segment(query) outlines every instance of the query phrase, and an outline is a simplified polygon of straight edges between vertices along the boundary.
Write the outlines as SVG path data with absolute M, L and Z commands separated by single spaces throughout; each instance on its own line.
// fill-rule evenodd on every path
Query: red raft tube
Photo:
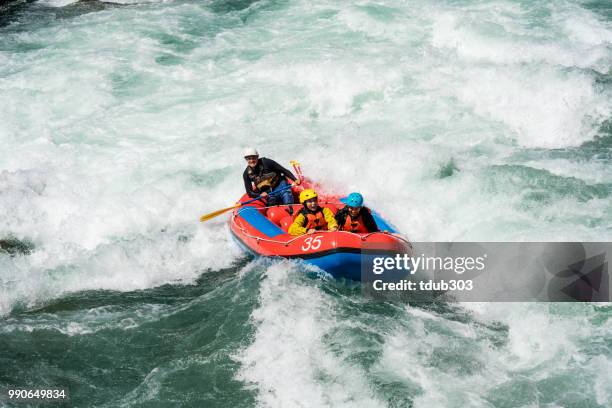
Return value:
M 372 209 L 372 215 L 381 232 L 367 233 L 355 233 L 343 231 L 320 231 L 310 235 L 295 236 L 289 235 L 287 231 L 293 220 L 292 216 L 288 213 L 286 205 L 266 207 L 261 199 L 233 210 L 230 220 L 230 228 L 233 237 L 242 248 L 255 256 L 278 257 L 302 260 L 321 269 L 336 278 L 343 278 L 360 281 L 363 264 L 366 258 L 381 256 L 393 256 L 399 253 L 411 253 L 411 245 L 409 241 L 398 235 L 393 227 Z M 330 209 L 334 214 L 346 204 L 342 203 L 346 197 L 319 195 L 319 205 Z M 293 187 L 292 191 L 296 203 L 299 192 L 304 187 Z M 300 203 L 292 205 L 296 216 L 301 207 Z M 245 194 L 240 201 L 247 201 L 251 198 Z

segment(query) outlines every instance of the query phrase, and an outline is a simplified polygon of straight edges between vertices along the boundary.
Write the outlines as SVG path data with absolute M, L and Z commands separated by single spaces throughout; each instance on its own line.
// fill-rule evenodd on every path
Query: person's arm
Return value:
M 252 183 L 248 176 L 248 174 L 246 170 L 245 170 L 243 174 L 243 179 L 245 187 L 246 193 L 247 193 L 249 197 L 254 198 L 259 196 L 259 193 L 254 191 L 252 187 Z
M 368 230 L 370 232 L 378 232 L 380 231 L 376 224 L 376 223 L 370 211 L 364 207 L 363 209 L 362 207 L 362 219 L 364 223 L 364 225 Z
M 296 217 L 293 222 L 290 226 L 288 230 L 289 235 L 297 236 L 306 234 L 307 230 L 303 225 L 304 225 L 305 218 L 303 214 L 299 213 Z
M 339 230 L 341 230 L 345 223 L 347 214 L 345 210 L 343 208 L 336 213 L 335 218 L 337 225 Z
M 335 218 L 333 213 L 330 209 L 325 207 L 324 209 L 323 207 L 323 214 L 326 221 L 328 230 L 333 230 L 338 228 L 338 225 Z
M 297 179 L 292 173 L 292 172 L 282 166 L 275 161 L 274 160 L 265 158 L 266 159 L 262 159 L 267 161 L 267 166 L 269 169 L 281 174 L 282 174 L 287 177 L 293 181 L 296 181 Z

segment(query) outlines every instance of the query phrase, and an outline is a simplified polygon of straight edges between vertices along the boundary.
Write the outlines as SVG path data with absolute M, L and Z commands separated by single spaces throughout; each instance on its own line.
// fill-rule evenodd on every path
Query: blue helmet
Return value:
M 346 204 L 351 207 L 361 207 L 363 204 L 363 197 L 360 193 L 354 192 L 350 194 L 349 194 L 346 201 Z

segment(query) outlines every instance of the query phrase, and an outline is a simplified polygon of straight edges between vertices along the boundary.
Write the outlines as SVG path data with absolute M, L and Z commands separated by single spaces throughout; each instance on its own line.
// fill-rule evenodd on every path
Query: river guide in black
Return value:
M 294 185 L 300 185 L 300 179 L 296 178 L 291 172 L 273 160 L 264 157 L 260 158 L 256 149 L 252 148 L 248 148 L 244 150 L 243 155 L 248 165 L 243 173 L 243 177 L 246 193 L 251 197 L 256 197 L 261 196 L 265 199 L 268 206 L 281 204 L 290 205 L 294 203 L 292 192 L 288 187 L 286 177 L 292 180 Z M 292 213 L 291 206 L 288 211 Z M 278 194 L 271 194 L 278 191 Z

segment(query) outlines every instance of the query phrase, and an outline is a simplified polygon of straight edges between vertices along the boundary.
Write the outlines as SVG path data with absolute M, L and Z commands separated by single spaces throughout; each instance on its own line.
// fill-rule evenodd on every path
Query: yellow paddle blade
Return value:
M 204 222 L 224 213 L 235 208 L 239 207 L 241 204 L 236 204 L 236 205 L 215 211 L 201 216 L 200 218 L 200 222 Z

